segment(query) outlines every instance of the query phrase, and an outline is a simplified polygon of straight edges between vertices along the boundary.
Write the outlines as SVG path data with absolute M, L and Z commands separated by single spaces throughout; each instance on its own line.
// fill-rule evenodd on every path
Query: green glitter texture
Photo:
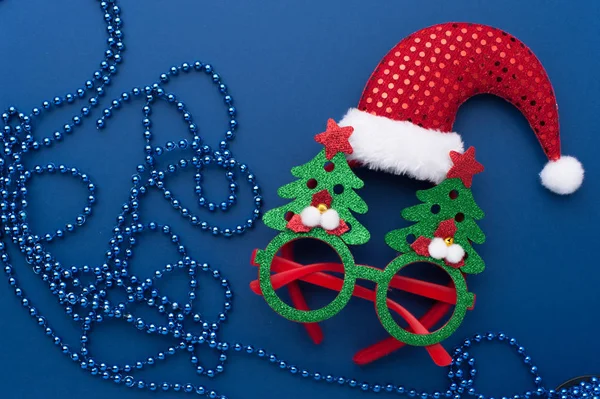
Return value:
M 256 261 L 259 266 L 259 278 L 262 294 L 271 308 L 284 317 L 290 320 L 304 323 L 319 322 L 331 318 L 344 308 L 352 296 L 356 278 L 356 266 L 352 255 L 348 247 L 341 238 L 327 233 L 322 229 L 314 229 L 307 233 L 295 233 L 290 230 L 286 230 L 279 234 L 272 240 L 264 251 L 257 252 Z M 288 305 L 279 298 L 271 283 L 271 264 L 274 257 L 285 244 L 301 238 L 315 238 L 328 244 L 337 252 L 344 266 L 344 282 L 342 288 L 336 298 L 323 308 L 307 311 L 300 310 Z
M 364 184 L 362 180 L 357 177 L 349 166 L 344 153 L 337 153 L 331 160 L 327 160 L 324 148 L 316 157 L 306 164 L 292 168 L 291 174 L 300 179 L 279 188 L 278 193 L 281 198 L 294 199 L 291 203 L 268 211 L 263 217 L 263 222 L 271 228 L 282 231 L 286 230 L 287 221 L 285 217 L 288 212 L 298 214 L 306 207 L 310 205 L 313 194 L 325 189 L 329 191 L 332 197 L 331 207 L 337 211 L 339 215 L 350 227 L 349 231 L 340 237 L 349 245 L 358 245 L 366 243 L 370 238 L 370 233 L 354 216 L 352 212 L 363 214 L 367 212 L 368 208 L 365 202 L 354 190 L 362 188 Z
M 454 218 L 456 222 L 457 231 L 454 237 L 454 242 L 462 246 L 466 253 L 464 266 L 460 268 L 461 273 L 476 274 L 481 272 L 486 268 L 483 260 L 472 247 L 471 243 L 482 244 L 486 237 L 475 221 L 483 218 L 484 214 L 475 201 L 469 188 L 465 187 L 459 178 L 451 178 L 430 189 L 417 191 L 417 198 L 424 203 L 407 208 L 402 211 L 402 217 L 408 221 L 417 222 L 411 226 L 389 232 L 385 238 L 386 243 L 395 250 L 405 254 L 413 251 L 410 246 L 413 241 L 420 236 L 432 238 L 440 222 Z M 427 258 L 431 261 L 435 262 L 434 258 Z
M 383 271 L 384 276 L 380 280 L 382 281 L 377 285 L 376 298 L 376 308 L 378 317 L 381 323 L 388 333 L 396 339 L 407 344 L 414 346 L 426 346 L 438 343 L 446 339 L 456 331 L 462 322 L 466 314 L 467 309 L 473 305 L 474 301 L 474 295 L 468 291 L 465 279 L 460 270 L 448 266 L 442 261 L 427 257 L 423 257 L 413 252 L 409 252 L 394 259 Z M 428 263 L 436 265 L 443 269 L 451 278 L 455 287 L 457 297 L 453 315 L 447 323 L 439 329 L 428 334 L 416 334 L 408 331 L 398 325 L 394 320 L 386 302 L 391 279 L 403 268 L 414 263 Z

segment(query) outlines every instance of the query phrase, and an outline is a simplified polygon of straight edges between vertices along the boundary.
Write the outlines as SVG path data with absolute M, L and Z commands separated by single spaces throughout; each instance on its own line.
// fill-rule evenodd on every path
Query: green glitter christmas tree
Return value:
M 408 227 L 389 232 L 385 238 L 387 244 L 394 249 L 402 253 L 409 252 L 415 250 L 414 243 L 421 237 L 432 239 L 442 222 L 453 220 L 456 229 L 452 237 L 442 237 L 448 244 L 453 243 L 460 245 L 465 251 L 464 264 L 460 269 L 463 273 L 474 274 L 482 272 L 485 267 L 483 260 L 472 247 L 472 243 L 480 244 L 485 241 L 485 235 L 475 221 L 483 218 L 484 214 L 475 201 L 470 188 L 473 175 L 483 170 L 482 166 L 474 160 L 474 149 L 470 148 L 463 154 L 451 154 L 454 164 L 448 173 L 448 178 L 432 189 L 417 191 L 417 198 L 424 203 L 407 208 L 402 211 L 402 218 L 416 223 Z
M 263 218 L 264 223 L 271 228 L 282 231 L 289 227 L 289 223 L 295 215 L 299 215 L 314 201 L 315 195 L 329 194 L 330 198 L 330 205 L 319 204 L 325 208 L 334 209 L 339 214 L 339 218 L 349 229 L 340 235 L 346 244 L 353 245 L 365 244 L 370 239 L 370 233 L 354 216 L 352 212 L 363 214 L 367 212 L 368 208 L 365 201 L 354 191 L 363 187 L 363 181 L 357 177 L 348 164 L 345 154 L 352 151 L 343 136 L 351 134 L 351 128 L 340 128 L 331 120 L 328 124 L 328 130 L 316 136 L 317 141 L 325 144 L 325 148 L 306 164 L 292 168 L 291 174 L 299 179 L 282 187 L 277 191 L 280 197 L 294 200 L 288 204 L 268 211 Z

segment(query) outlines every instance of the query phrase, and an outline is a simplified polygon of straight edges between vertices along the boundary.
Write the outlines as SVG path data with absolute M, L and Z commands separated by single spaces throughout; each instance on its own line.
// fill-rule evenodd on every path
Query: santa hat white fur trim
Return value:
M 400 175 L 404 174 L 419 180 L 426 180 L 437 184 L 444 180 L 448 171 L 453 164 L 449 156 L 450 151 L 464 152 L 464 146 L 460 135 L 454 132 L 446 133 L 421 127 L 408 121 L 397 121 L 389 118 L 378 116 L 353 108 L 339 121 L 339 126 L 352 126 L 354 131 L 348 140 L 354 150 L 347 158 L 358 162 L 371 169 L 384 171 Z
M 550 190 L 558 194 L 565 195 L 575 192 L 582 184 L 584 176 L 584 170 L 582 164 L 575 158 L 571 156 L 561 156 L 558 160 L 548 162 L 545 166 L 540 174 L 541 181 L 544 186 Z

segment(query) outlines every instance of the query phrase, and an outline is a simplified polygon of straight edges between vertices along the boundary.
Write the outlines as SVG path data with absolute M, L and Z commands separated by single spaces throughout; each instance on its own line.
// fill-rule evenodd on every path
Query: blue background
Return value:
M 339 119 L 348 108 L 357 104 L 365 82 L 383 55 L 406 35 L 425 26 L 448 21 L 478 22 L 499 27 L 522 39 L 540 58 L 554 84 L 560 109 L 563 152 L 579 157 L 588 172 L 582 189 L 571 197 L 558 197 L 541 188 L 537 175 L 546 161 L 532 132 L 518 111 L 500 99 L 484 96 L 468 101 L 461 109 L 455 126 L 487 169 L 476 177 L 472 192 L 487 216 L 479 223 L 489 240 L 477 249 L 488 265 L 484 273 L 469 279 L 471 288 L 478 296 L 477 305 L 454 336 L 444 345 L 449 348 L 474 332 L 500 329 L 516 337 L 528 348 L 550 388 L 573 376 L 598 372 L 598 283 L 600 272 L 597 263 L 599 171 L 597 114 L 600 108 L 598 72 L 600 36 L 597 25 L 600 3 L 592 1 L 376 1 L 268 1 L 122 0 L 126 58 L 103 103 L 136 85 L 150 84 L 172 65 L 199 59 L 213 64 L 230 88 L 239 112 L 240 130 L 231 147 L 237 159 L 252 166 L 263 189 L 267 209 L 285 203 L 275 195 L 278 187 L 292 180 L 290 167 L 309 161 L 320 148 L 312 139 L 330 117 Z M 261 225 L 249 234 L 229 240 L 208 235 L 183 223 L 167 203 L 154 195 L 144 205 L 142 218 L 170 221 L 196 259 L 213 264 L 232 282 L 236 300 L 222 337 L 265 348 L 301 367 L 372 382 L 393 382 L 431 391 L 447 387 L 444 370 L 433 365 L 423 348 L 407 348 L 363 368 L 351 363 L 354 352 L 385 337 L 371 304 L 355 300 L 337 317 L 322 324 L 326 338 L 320 347 L 310 343 L 302 327 L 278 317 L 247 287 L 258 271 L 248 264 L 252 248 L 264 247 L 276 233 Z M 81 86 L 98 66 L 106 42 L 102 17 L 96 1 L 7 0 L 0 3 L 0 108 L 16 105 L 25 111 L 58 94 L 63 95 Z M 144 161 L 140 102 L 123 110 L 99 133 L 90 119 L 62 144 L 36 154 L 32 162 L 74 165 L 90 175 L 99 188 L 96 210 L 82 231 L 51 248 L 66 265 L 101 264 L 120 204 L 126 200 L 135 165 Z M 143 398 L 153 394 L 109 384 L 82 372 L 47 340 L 5 284 L 0 286 L 0 398 Z M 185 355 L 143 375 L 149 378 L 192 381 L 215 387 L 232 399 L 284 396 L 288 398 L 367 397 L 363 393 L 294 377 L 258 359 L 239 354 L 231 356 L 226 372 L 211 382 L 196 376 Z M 428 185 L 400 177 L 360 171 L 367 185 L 359 194 L 369 203 L 370 213 L 359 218 L 373 234 L 371 242 L 354 250 L 358 261 L 382 267 L 395 255 L 383 242 L 385 232 L 407 224 L 399 217 L 402 208 L 416 204 L 415 191 Z M 84 205 L 85 189 L 75 181 L 58 176 L 33 179 L 30 185 L 31 226 L 41 233 L 70 222 Z M 217 144 L 226 129 L 226 118 L 219 95 L 202 75 L 177 80 L 169 88 L 188 104 L 209 144 Z M 530 387 L 528 372 L 506 348 L 491 346 L 477 351 L 480 369 L 478 385 L 483 392 L 504 396 Z M 92 351 L 109 361 L 123 362 L 156 352 L 166 344 L 120 323 L 107 323 L 93 333 Z M 35 305 L 45 313 L 53 327 L 71 341 L 79 335 L 29 268 L 14 253 L 16 270 Z M 143 237 L 133 265 L 141 276 L 175 259 L 176 251 L 159 237 Z M 157 144 L 188 135 L 174 110 L 156 107 Z M 48 136 L 78 111 L 80 104 L 46 116 L 37 127 L 38 136 Z M 242 183 L 239 208 L 219 220 L 238 224 L 250 210 L 250 190 Z M 169 183 L 184 201 L 192 201 L 193 175 L 187 172 Z M 223 176 L 211 169 L 206 179 L 210 198 L 222 198 L 226 193 Z M 221 304 L 221 298 L 209 280 L 201 297 L 209 315 Z M 169 282 L 171 292 L 186 293 L 182 280 Z M 155 394 L 162 398 L 179 397 L 172 392 Z

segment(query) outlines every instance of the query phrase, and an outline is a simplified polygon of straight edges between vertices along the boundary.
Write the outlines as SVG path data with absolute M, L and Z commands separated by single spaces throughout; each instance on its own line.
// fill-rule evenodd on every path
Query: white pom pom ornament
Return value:
M 461 262 L 465 256 L 465 252 L 463 248 L 458 244 L 454 244 L 452 240 L 448 241 L 444 239 L 439 237 L 434 237 L 431 241 L 428 246 L 429 255 L 433 258 L 438 260 L 444 259 L 447 263 L 452 264 L 456 264 Z
M 434 237 L 431 241 L 428 247 L 428 250 L 431 257 L 435 259 L 442 259 L 446 257 L 448 251 L 448 247 L 443 239 L 438 237 Z
M 326 230 L 333 230 L 337 229 L 340 225 L 340 219 L 339 215 L 337 211 L 333 209 L 328 209 L 324 206 L 324 212 L 320 209 L 313 206 L 308 207 L 304 208 L 300 215 L 301 220 L 303 225 L 310 227 L 321 227 Z
M 565 195 L 575 192 L 582 184 L 584 176 L 584 170 L 582 164 L 575 158 L 571 156 L 561 156 L 558 160 L 548 162 L 545 166 L 540 174 L 541 180 L 543 185 L 550 190 L 558 194 Z
M 445 257 L 446 261 L 453 264 L 459 263 L 464 257 L 465 256 L 465 252 L 463 248 L 459 245 L 457 244 L 451 244 L 451 245 L 447 247 L 447 253 Z
M 339 227 L 340 223 L 340 219 L 339 215 L 337 211 L 333 209 L 328 209 L 321 215 L 321 219 L 320 223 L 322 228 L 326 230 L 334 230 Z
M 309 206 L 302 211 L 300 215 L 302 224 L 308 227 L 315 227 L 319 225 L 321 221 L 321 212 L 317 208 L 313 206 Z

